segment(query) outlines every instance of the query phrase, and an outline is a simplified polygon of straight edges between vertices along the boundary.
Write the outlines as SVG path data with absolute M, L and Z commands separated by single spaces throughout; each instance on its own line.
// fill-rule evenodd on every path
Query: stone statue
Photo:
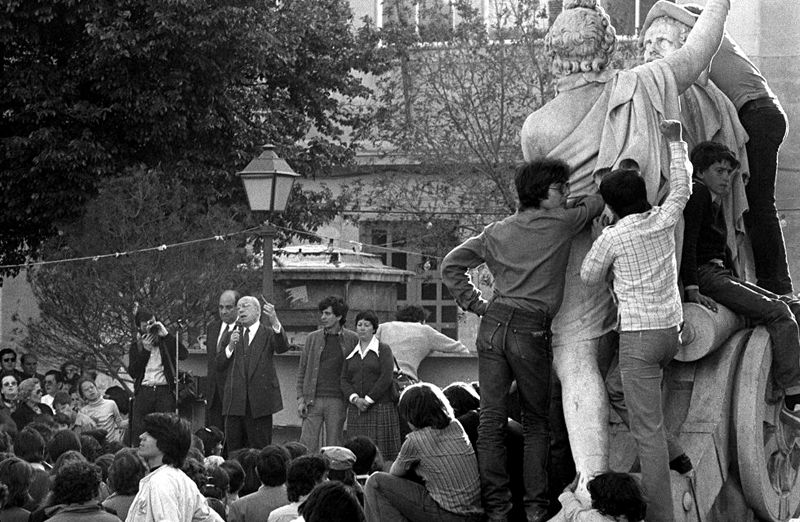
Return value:
M 528 117 L 521 132 L 522 151 L 526 160 L 544 156 L 565 159 L 574 170 L 570 180 L 572 196 L 584 196 L 596 192 L 593 171 L 603 167 L 616 167 L 622 159 L 633 158 L 639 163 L 651 203 L 659 202 L 667 191 L 661 172 L 668 172 L 668 153 L 658 129 L 660 120 L 679 118 L 678 96 L 693 84 L 708 65 L 722 38 L 730 0 L 711 0 L 681 49 L 664 58 L 624 72 L 608 67 L 616 45 L 615 31 L 608 17 L 595 0 L 568 0 L 545 38 L 545 46 L 552 60 L 552 68 L 558 78 L 556 97 Z M 608 399 L 598 363 L 599 339 L 614 327 L 616 315 L 610 292 L 582 285 L 579 275 L 581 263 L 591 244 L 591 236 L 587 231 L 575 238 L 568 264 L 564 303 L 553 324 L 554 368 L 563 386 L 563 407 L 576 467 L 581 474 L 578 494 L 587 500 L 586 483 L 595 473 L 608 470 Z
M 727 32 L 710 66 L 709 78 L 730 101 L 738 113 L 731 118 L 739 122 L 747 133 L 746 154 L 726 143 L 740 158 L 749 160 L 749 181 L 745 187 L 749 209 L 744 218 L 752 247 L 757 285 L 778 294 L 792 294 L 793 287 L 788 265 L 784 240 L 775 201 L 775 190 L 779 149 L 787 133 L 787 118 L 775 94 L 760 71 Z M 687 31 L 693 27 L 702 8 L 695 4 L 677 5 L 663 0 L 656 3 L 648 14 L 640 40 L 641 43 L 651 31 L 665 31 L 656 28 L 656 24 L 665 22 L 678 27 L 677 35 L 681 43 Z
M 728 231 L 728 246 L 740 275 L 744 277 L 746 265 L 752 264 L 745 260 L 748 256 L 743 245 L 745 231 L 744 214 L 748 209 L 744 180 L 749 176 L 746 146 L 748 135 L 739 120 L 735 107 L 729 98 L 709 79 L 705 70 L 695 83 L 680 96 L 681 110 L 681 120 L 684 130 L 684 139 L 691 150 L 696 144 L 706 141 L 715 141 L 724 144 L 737 155 L 741 163 L 729 193 L 725 197 L 724 206 Z M 682 7 L 667 1 L 659 0 L 649 12 L 644 23 L 640 38 L 640 46 L 643 50 L 644 60 L 650 62 L 672 54 L 683 46 L 692 27 L 682 20 L 694 22 L 695 17 Z

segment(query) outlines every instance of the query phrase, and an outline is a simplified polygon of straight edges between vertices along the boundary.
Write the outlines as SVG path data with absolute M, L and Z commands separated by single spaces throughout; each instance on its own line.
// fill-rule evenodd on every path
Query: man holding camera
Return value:
M 130 345 L 128 373 L 134 378 L 134 400 L 131 418 L 131 440 L 136 442 L 142 431 L 142 421 L 147 414 L 155 412 L 175 412 L 176 338 L 168 332 L 165 326 L 157 320 L 152 312 L 140 308 L 136 313 L 135 319 L 138 331 L 136 341 Z M 178 356 L 181 361 L 188 357 L 188 351 L 184 345 L 180 343 Z

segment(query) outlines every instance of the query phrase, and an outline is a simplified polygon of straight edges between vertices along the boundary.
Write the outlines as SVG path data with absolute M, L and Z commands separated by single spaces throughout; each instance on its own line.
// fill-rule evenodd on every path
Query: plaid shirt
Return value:
M 593 285 L 601 283 L 609 271 L 613 272 L 612 290 L 618 305 L 618 331 L 630 331 L 660 329 L 681 325 L 683 318 L 677 280 L 677 267 L 675 251 L 675 227 L 691 194 L 690 181 L 691 167 L 687 159 L 687 145 L 683 142 L 670 142 L 670 192 L 663 205 L 646 212 L 629 215 L 623 218 L 614 226 L 607 227 L 593 245 L 582 264 L 581 277 L 586 284 Z

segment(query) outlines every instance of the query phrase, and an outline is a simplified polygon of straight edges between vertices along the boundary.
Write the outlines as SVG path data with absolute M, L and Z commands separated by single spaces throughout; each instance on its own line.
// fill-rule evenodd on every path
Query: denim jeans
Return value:
M 661 392 L 664 369 L 677 353 L 679 345 L 679 333 L 677 327 L 662 329 L 619 332 L 619 370 L 627 413 L 624 418 L 637 445 L 641 467 L 643 485 L 647 493 L 648 502 L 647 517 L 648 522 L 672 522 L 674 518 L 669 463 L 670 458 L 667 434 L 664 423 Z M 673 439 L 673 451 L 682 452 L 677 444 Z
M 382 472 L 376 472 L 369 477 L 364 488 L 364 503 L 366 522 L 479 522 L 481 514 L 456 514 L 443 509 L 430 495 L 424 485 L 406 478 L 397 476 Z
M 749 211 L 744 214 L 744 221 L 751 241 L 758 286 L 776 294 L 787 294 L 793 291 L 787 260 L 784 241 L 777 210 L 775 196 L 778 155 L 779 149 L 787 133 L 787 121 L 785 113 L 778 104 L 771 104 L 764 98 L 743 106 L 739 113 L 739 118 L 749 137 L 746 148 L 751 178 L 745 188 L 749 207 Z
M 506 465 L 505 433 L 507 422 L 507 399 L 510 386 L 513 380 L 517 381 L 524 439 L 524 463 L 525 509 L 529 520 L 543 516 L 547 509 L 547 470 L 549 447 L 549 402 L 552 358 L 550 320 L 544 315 L 493 302 L 481 320 L 477 341 L 481 403 L 478 445 L 478 458 L 480 471 L 483 506 L 489 520 L 506 520 L 511 507 L 511 496 Z
M 797 318 L 800 314 L 800 300 L 779 296 L 769 291 L 735 277 L 729 271 L 709 263 L 698 267 L 699 290 L 704 295 L 731 309 L 735 313 L 746 317 L 756 324 L 764 326 L 772 339 L 772 376 L 776 387 L 787 394 L 800 394 L 800 339 Z

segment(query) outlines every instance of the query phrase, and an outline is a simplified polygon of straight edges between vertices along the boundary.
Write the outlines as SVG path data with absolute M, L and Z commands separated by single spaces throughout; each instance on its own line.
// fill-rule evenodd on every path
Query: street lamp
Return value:
M 299 177 L 286 162 L 275 153 L 273 145 L 264 145 L 262 153 L 248 164 L 243 171 L 238 173 L 242 180 L 248 198 L 250 209 L 254 211 L 282 212 L 286 209 L 295 178 Z M 273 303 L 273 268 L 272 264 L 273 250 L 273 241 L 276 231 L 275 227 L 266 221 L 259 232 L 263 242 L 263 269 L 262 294 L 267 301 Z

